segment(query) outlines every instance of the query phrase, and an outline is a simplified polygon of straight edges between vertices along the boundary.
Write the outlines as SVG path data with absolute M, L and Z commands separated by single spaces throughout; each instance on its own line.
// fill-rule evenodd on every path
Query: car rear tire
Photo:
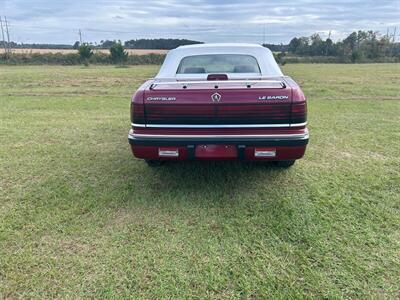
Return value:
M 148 166 L 153 167 L 157 167 L 162 165 L 163 163 L 163 161 L 155 160 L 145 160 Z
M 278 167 L 284 168 L 288 168 L 294 165 L 295 161 L 296 160 L 284 160 L 282 161 L 277 161 L 276 164 Z

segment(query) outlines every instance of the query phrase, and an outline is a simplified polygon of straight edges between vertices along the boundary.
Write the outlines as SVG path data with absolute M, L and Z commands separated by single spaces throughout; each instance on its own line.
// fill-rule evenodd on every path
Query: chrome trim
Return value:
M 204 80 L 182 81 L 178 81 L 156 82 L 152 83 L 150 87 L 151 90 L 159 86 L 174 86 L 181 86 L 182 88 L 186 88 L 195 85 L 202 85 L 223 86 L 239 84 L 243 84 L 245 87 L 250 88 L 254 85 L 260 84 L 279 85 L 277 88 L 286 88 L 286 84 L 282 81 L 278 80 L 236 80 L 232 79 L 230 80 Z M 262 86 L 263 89 L 266 86 Z
M 131 126 L 134 127 L 139 127 L 144 128 L 147 126 L 145 124 L 131 123 Z
M 303 123 L 285 124 L 226 124 L 220 125 L 216 124 L 212 125 L 204 124 L 206 125 L 186 124 L 143 124 L 131 123 L 132 127 L 151 128 L 189 128 L 187 129 L 194 128 L 273 128 L 294 127 L 298 127 L 307 125 L 307 121 Z
M 292 123 L 291 122 L 290 127 L 300 127 L 308 125 L 307 124 L 307 122 L 302 122 L 304 123 Z
M 253 135 L 172 135 L 150 134 L 143 134 L 129 133 L 128 136 L 129 139 L 133 139 L 136 137 L 140 138 L 157 139 L 176 139 L 180 140 L 201 138 L 218 139 L 231 139 L 229 138 L 239 139 L 243 138 L 245 139 L 249 138 L 260 139 L 269 139 L 274 140 L 278 139 L 289 140 L 304 140 L 309 138 L 309 133 L 307 128 L 304 133 L 296 134 L 275 134 Z

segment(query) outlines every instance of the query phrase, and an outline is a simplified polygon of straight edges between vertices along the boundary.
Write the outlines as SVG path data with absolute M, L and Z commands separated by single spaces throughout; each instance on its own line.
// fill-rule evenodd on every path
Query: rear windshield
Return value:
M 176 74 L 191 74 L 214 73 L 214 74 L 221 73 L 252 73 L 261 74 L 260 69 L 257 61 L 254 56 L 249 55 L 239 54 L 210 54 L 206 55 L 202 55 L 188 56 L 183 58 L 180 63 Z

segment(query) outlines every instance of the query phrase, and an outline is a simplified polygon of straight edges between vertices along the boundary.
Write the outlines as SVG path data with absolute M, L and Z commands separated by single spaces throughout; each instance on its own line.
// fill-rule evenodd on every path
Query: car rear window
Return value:
M 209 54 L 205 55 L 197 55 L 184 57 L 181 61 L 177 70 L 177 74 L 184 74 L 223 73 L 252 73 L 261 74 L 260 69 L 256 58 L 250 55 L 240 54 Z

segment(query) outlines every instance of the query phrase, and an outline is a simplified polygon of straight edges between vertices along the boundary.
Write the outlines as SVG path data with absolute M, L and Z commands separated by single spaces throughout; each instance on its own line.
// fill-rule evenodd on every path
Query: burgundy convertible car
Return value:
M 279 166 L 288 167 L 303 156 L 309 139 L 307 124 L 307 108 L 305 96 L 296 82 L 289 77 L 283 75 L 270 50 L 259 45 L 247 44 L 203 44 L 179 47 L 169 52 L 157 76 L 143 84 L 134 95 L 131 102 L 131 127 L 128 137 L 134 156 L 145 160 L 151 165 L 164 160 L 241 160 L 275 161 Z

